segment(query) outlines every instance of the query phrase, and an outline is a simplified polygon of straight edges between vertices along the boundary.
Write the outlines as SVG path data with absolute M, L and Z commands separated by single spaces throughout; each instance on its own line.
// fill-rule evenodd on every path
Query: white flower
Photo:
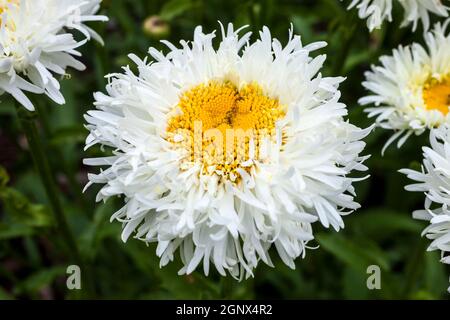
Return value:
M 448 17 L 448 13 L 449 7 L 444 4 L 450 2 L 447 0 L 353 0 L 348 7 L 348 9 L 356 8 L 358 11 L 358 16 L 362 19 L 367 19 L 367 25 L 370 31 L 380 28 L 384 20 L 391 22 L 392 20 L 392 15 L 393 3 L 400 3 L 404 10 L 404 20 L 402 25 L 405 26 L 412 23 L 414 32 L 417 27 L 418 21 L 421 20 L 425 31 L 429 29 L 430 23 L 430 13 L 432 13 L 442 17 Z
M 371 129 L 362 130 L 343 119 L 347 114 L 346 106 L 339 102 L 340 94 L 338 87 L 343 78 L 324 78 L 318 72 L 326 58 L 323 54 L 311 59 L 310 52 L 326 46 L 322 41 L 303 46 L 299 36 L 290 35 L 288 43 L 284 48 L 277 39 L 273 39 L 268 28 L 263 28 L 259 40 L 250 44 L 248 33 L 240 37 L 230 24 L 226 32 L 222 27 L 222 40 L 217 50 L 212 46 L 215 33 L 205 34 L 200 26 L 196 28 L 193 42 L 181 41 L 181 49 L 165 41 L 170 51 L 165 55 L 153 48 L 148 52 L 155 61 L 141 60 L 134 55 L 129 56 L 138 65 L 137 75 L 125 66 L 124 73 L 110 75 L 106 94 L 95 93 L 97 110 L 88 111 L 86 118 L 90 132 L 86 142 L 86 148 L 99 144 L 113 149 L 113 156 L 85 160 L 85 164 L 104 167 L 98 175 L 89 174 L 90 183 L 104 184 L 97 197 L 98 201 L 114 196 L 123 196 L 125 205 L 111 217 L 123 223 L 122 237 L 124 241 L 135 232 L 135 237 L 147 242 L 157 242 L 157 252 L 162 267 L 173 259 L 178 248 L 184 266 L 179 273 L 188 275 L 203 261 L 204 272 L 208 275 L 211 263 L 224 276 L 227 270 L 232 276 L 240 279 L 251 276 L 260 259 L 272 266 L 268 251 L 273 244 L 284 263 L 294 269 L 294 259 L 305 254 L 306 243 L 313 239 L 312 223 L 318 220 L 326 227 L 331 226 L 337 230 L 345 226 L 341 217 L 360 207 L 354 200 L 353 178 L 348 175 L 353 171 L 368 169 L 361 163 L 367 158 L 359 155 L 365 145 L 361 140 Z M 207 133 L 219 136 L 248 128 L 253 135 L 240 144 L 231 142 L 225 151 L 232 159 L 217 155 L 223 151 L 223 140 L 208 140 Z M 225 142 L 233 141 L 225 135 Z
M 362 83 L 372 94 L 359 99 L 360 104 L 365 105 L 374 103 L 376 107 L 366 109 L 369 117 L 376 117 L 376 123 L 383 128 L 397 131 L 386 143 L 383 152 L 387 146 L 398 138 L 398 147 L 400 147 L 412 133 L 419 135 L 426 130 L 448 122 L 449 117 L 450 95 L 450 36 L 447 31 L 450 19 L 443 24 L 436 24 L 433 31 L 428 32 L 425 36 L 427 48 L 415 43 L 411 46 L 395 48 L 391 56 L 384 56 L 380 58 L 382 66 L 372 66 L 371 71 L 366 73 L 366 81 Z
M 399 170 L 418 183 L 407 186 L 405 190 L 412 191 L 424 192 L 426 196 L 424 210 L 418 210 L 413 213 L 413 218 L 430 221 L 430 224 L 423 232 L 428 238 L 433 240 L 428 249 L 429 251 L 434 250 L 441 250 L 443 263 L 450 264 L 450 232 L 450 129 L 450 125 L 444 125 L 437 129 L 433 129 L 430 134 L 430 140 L 431 148 L 427 147 L 423 147 L 423 151 L 424 159 L 421 173 L 408 169 Z
M 0 94 L 6 92 L 10 94 L 29 110 L 34 110 L 33 105 L 23 91 L 27 91 L 35 93 L 44 93 L 58 104 L 64 104 L 65 100 L 60 91 L 60 85 L 54 74 L 61 76 L 66 75 L 66 68 L 71 67 L 82 71 L 85 66 L 75 58 L 81 55 L 76 49 L 84 44 L 91 36 L 101 41 L 100 37 L 91 29 L 83 24 L 89 21 L 106 21 L 107 17 L 95 15 L 99 8 L 100 0 L 0 0 Z M 70 31 L 77 30 L 83 34 L 84 40 L 76 41 Z

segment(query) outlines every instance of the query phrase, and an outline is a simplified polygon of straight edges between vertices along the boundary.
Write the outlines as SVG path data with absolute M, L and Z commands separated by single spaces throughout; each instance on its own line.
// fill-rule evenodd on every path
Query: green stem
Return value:
M 336 76 L 340 75 L 344 70 L 346 62 L 352 46 L 355 40 L 354 38 L 358 25 L 358 19 L 353 12 L 353 14 L 344 14 L 341 19 L 343 19 L 342 24 L 339 28 L 337 33 L 339 36 L 339 48 L 336 54 L 332 58 L 334 62 L 332 66 L 332 72 L 331 76 Z
M 251 30 L 253 35 L 258 35 L 260 30 L 260 10 L 262 9 L 257 6 L 260 4 L 252 0 L 247 4 L 248 6 L 248 11 L 250 19 L 250 22 L 252 30 Z
M 351 47 L 354 40 L 354 36 L 356 28 L 353 26 L 351 26 L 343 32 L 343 40 L 339 50 L 337 54 L 333 59 L 335 59 L 335 63 L 332 72 L 332 76 L 337 76 L 341 74 L 344 70 L 345 64 L 348 56 L 350 52 Z
M 58 160 L 58 161 L 65 172 L 70 186 L 72 187 L 71 193 L 75 197 L 76 201 L 82 208 L 82 212 L 86 214 L 88 217 L 92 217 L 93 213 L 92 210 L 90 210 L 83 193 L 81 184 L 77 181 L 76 176 L 76 171 L 68 163 L 66 159 L 63 154 L 59 148 L 51 148 L 53 153 L 54 151 Z M 42 125 L 44 134 L 48 137 L 52 134 L 49 123 L 46 113 L 45 106 L 41 106 L 38 102 L 34 102 L 36 108 L 36 112 L 41 120 Z
M 423 263 L 424 255 L 426 251 L 427 243 L 426 239 L 421 238 L 417 244 L 406 266 L 405 274 L 406 280 L 402 293 L 402 298 L 406 298 L 406 299 L 410 298 L 411 290 L 416 286 L 417 280 L 423 267 Z
M 232 299 L 233 293 L 233 282 L 227 277 L 222 277 L 221 280 L 221 299 L 226 300 Z
M 22 106 L 16 106 L 18 117 L 27 139 L 31 154 L 45 189 L 56 224 L 57 230 L 64 241 L 64 243 L 70 253 L 71 258 L 75 261 L 86 274 L 86 288 L 88 293 L 90 293 L 91 285 L 93 284 L 89 268 L 87 268 L 80 254 L 75 238 L 70 229 L 60 201 L 58 195 L 60 193 L 57 187 L 52 174 L 50 168 L 45 151 L 40 141 L 39 134 L 35 122 L 36 114 L 26 111 Z

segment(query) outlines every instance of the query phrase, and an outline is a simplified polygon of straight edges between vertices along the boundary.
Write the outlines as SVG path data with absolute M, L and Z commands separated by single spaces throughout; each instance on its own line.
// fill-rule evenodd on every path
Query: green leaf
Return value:
M 6 170 L 3 166 L 0 166 L 0 187 L 4 187 L 8 184 L 9 180 L 10 179 L 8 174 Z
M 340 260 L 349 266 L 361 272 L 365 272 L 366 268 L 370 264 L 366 257 L 358 253 L 359 250 L 354 250 L 356 249 L 354 244 L 340 235 L 338 234 L 318 234 L 316 238 L 320 245 L 323 249 L 328 251 Z
M 29 226 L 39 227 L 52 225 L 52 221 L 51 217 L 45 206 L 38 204 L 32 204 L 22 193 L 15 189 L 6 186 L 9 181 L 9 177 L 5 169 L 0 166 L 0 199 L 6 211 L 11 219 Z
M 34 232 L 33 228 L 44 227 L 50 227 L 53 223 L 53 219 L 46 207 L 40 204 L 33 204 L 19 191 L 6 186 L 9 180 L 9 176 L 4 168 L 0 166 L 0 199 L 6 213 L 5 217 L 0 222 L 0 239 L 9 239 L 32 235 Z
M 350 267 L 362 273 L 366 273 L 367 267 L 374 264 L 378 265 L 383 269 L 388 269 L 389 265 L 386 258 L 380 256 L 381 249 L 374 249 L 375 245 L 365 246 L 361 244 L 356 240 L 350 240 L 339 234 L 320 233 L 316 237 L 321 247 L 331 253 L 337 258 Z
M 66 274 L 66 268 L 61 266 L 56 266 L 58 267 L 53 267 L 46 269 L 41 270 L 33 274 L 21 282 L 19 284 L 15 289 L 15 293 L 35 293 L 44 288 L 51 285 L 55 280 L 58 277 L 62 276 Z
M 343 293 L 346 299 L 365 299 L 369 298 L 370 294 L 370 290 L 368 290 L 366 282 L 368 274 L 359 273 L 355 273 L 353 269 L 347 267 L 344 271 L 342 280 L 343 284 Z
M 85 140 L 87 134 L 87 130 L 82 126 L 75 125 L 75 126 L 66 127 L 56 130 L 51 140 L 50 139 L 50 144 L 54 146 L 63 145 L 70 143 L 83 143 Z
M 80 250 L 82 251 L 83 255 L 91 259 L 95 257 L 101 245 L 102 240 L 111 237 L 116 238 L 120 233 L 120 229 L 118 225 L 109 221 L 111 214 L 115 211 L 114 206 L 114 202 L 111 200 L 105 203 L 101 204 L 96 210 L 94 214 L 93 221 L 86 226 L 83 232 L 80 237 Z
M 15 298 L 10 294 L 5 290 L 5 289 L 0 286 L 0 301 L 3 300 L 12 300 Z
M 48 227 L 53 225 L 53 219 L 46 206 L 39 204 L 33 204 L 22 194 L 18 191 L 12 188 L 2 188 L 0 191 L 0 199 L 4 204 L 6 211 L 11 219 L 31 227 Z
M 439 298 L 448 286 L 448 277 L 446 273 L 445 267 L 440 261 L 440 254 L 436 251 L 431 252 L 426 252 L 425 257 L 425 285 L 429 293 L 436 298 Z
M 16 114 L 16 112 L 14 104 L 15 103 L 14 98 L 10 97 L 7 97 L 10 95 L 4 95 L 6 94 L 2 95 L 0 102 L 1 106 L 0 111 L 0 116 L 9 115 L 15 116 Z
M 6 223 L 0 223 L 0 240 L 6 240 L 21 237 L 29 236 L 34 234 L 35 230 L 32 228 L 23 224 L 13 223 L 4 224 Z
M 396 234 L 399 232 L 407 232 L 415 234 L 419 234 L 423 228 L 422 224 L 418 221 L 413 219 L 410 213 L 399 212 L 384 208 L 378 208 L 359 212 L 350 218 L 352 226 L 365 236 L 385 237 L 391 234 Z
M 192 0 L 172 0 L 165 3 L 160 12 L 160 15 L 163 20 L 170 21 L 187 11 L 193 8 L 195 4 Z

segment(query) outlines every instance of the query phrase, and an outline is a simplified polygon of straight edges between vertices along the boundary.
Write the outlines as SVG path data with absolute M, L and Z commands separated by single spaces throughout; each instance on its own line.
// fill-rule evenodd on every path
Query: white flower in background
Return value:
M 448 122 L 449 118 L 450 96 L 450 36 L 447 30 L 450 19 L 443 24 L 436 24 L 433 30 L 425 34 L 426 48 L 416 43 L 411 46 L 395 48 L 392 55 L 380 57 L 381 66 L 372 66 L 371 71 L 366 73 L 366 80 L 362 85 L 372 93 L 358 101 L 363 105 L 375 103 L 375 107 L 365 109 L 369 117 L 376 117 L 376 123 L 382 128 L 396 131 L 383 147 L 383 153 L 389 144 L 398 139 L 398 148 L 402 145 L 411 134 L 420 135 L 426 130 Z
M 443 263 L 450 264 L 450 159 L 450 128 L 447 124 L 437 129 L 431 130 L 430 137 L 431 148 L 427 147 L 423 148 L 424 159 L 421 173 L 408 169 L 404 169 L 400 171 L 405 174 L 411 179 L 418 183 L 407 186 L 405 190 L 412 191 L 424 192 L 426 196 L 425 203 L 425 209 L 413 212 L 413 218 L 430 221 L 430 225 L 422 232 L 430 239 L 433 240 L 428 249 L 429 251 L 434 250 L 441 250 Z
M 91 29 L 83 24 L 89 21 L 106 21 L 107 17 L 95 15 L 99 8 L 101 0 L 0 0 L 0 51 L 0 94 L 6 92 L 10 94 L 29 110 L 34 110 L 33 105 L 23 91 L 27 91 L 35 93 L 44 93 L 58 104 L 66 103 L 60 91 L 60 84 L 55 76 L 62 76 L 66 74 L 66 68 L 71 67 L 82 71 L 85 66 L 74 57 L 82 55 L 76 50 L 92 37 L 100 41 L 100 37 Z M 82 33 L 84 40 L 76 41 L 70 31 L 77 30 Z
M 411 24 L 413 25 L 413 29 L 415 32 L 419 20 L 421 20 L 423 25 L 424 30 L 428 30 L 430 23 L 430 14 L 434 14 L 443 17 L 448 17 L 448 13 L 450 1 L 446 0 L 352 0 L 347 9 L 357 8 L 358 12 L 358 16 L 362 19 L 367 19 L 367 25 L 370 31 L 381 28 L 382 23 L 386 20 L 390 22 L 392 21 L 392 11 L 394 3 L 398 3 L 404 8 L 404 20 L 402 25 L 405 26 Z
M 211 263 L 224 276 L 227 270 L 234 278 L 250 277 L 260 260 L 272 266 L 268 250 L 273 244 L 284 263 L 294 269 L 294 259 L 305 254 L 306 243 L 313 239 L 312 223 L 318 220 L 326 227 L 331 226 L 337 230 L 345 226 L 342 217 L 358 208 L 352 183 L 357 179 L 349 176 L 352 171 L 368 169 L 361 163 L 368 157 L 359 156 L 365 145 L 361 140 L 371 129 L 362 130 L 343 119 L 347 114 L 346 106 L 339 102 L 340 94 L 338 86 L 344 79 L 323 77 L 318 73 L 325 60 L 324 54 L 311 59 L 310 52 L 326 46 L 322 41 L 303 46 L 299 36 L 290 35 L 288 44 L 284 47 L 264 28 L 260 33 L 260 39 L 250 45 L 248 33 L 240 37 L 230 24 L 227 31 L 222 28 L 222 40 L 217 50 L 212 46 L 215 33 L 205 34 L 200 26 L 196 28 L 193 42 L 181 41 L 181 49 L 166 41 L 170 52 L 165 55 L 151 47 L 149 53 L 155 61 L 141 60 L 134 55 L 129 56 L 138 65 L 137 75 L 125 66 L 124 73 L 110 75 L 106 94 L 95 93 L 97 110 L 88 111 L 86 118 L 90 132 L 86 142 L 86 149 L 97 144 L 111 148 L 112 156 L 84 160 L 87 165 L 104 166 L 98 175 L 89 174 L 90 183 L 104 184 L 97 197 L 98 201 L 114 196 L 123 196 L 125 205 L 111 217 L 123 223 L 122 239 L 126 241 L 131 234 L 145 242 L 158 242 L 156 251 L 162 267 L 173 259 L 177 249 L 184 265 L 179 274 L 190 274 L 203 260 L 203 271 L 208 275 Z M 232 137 L 228 136 L 245 130 L 248 135 Z

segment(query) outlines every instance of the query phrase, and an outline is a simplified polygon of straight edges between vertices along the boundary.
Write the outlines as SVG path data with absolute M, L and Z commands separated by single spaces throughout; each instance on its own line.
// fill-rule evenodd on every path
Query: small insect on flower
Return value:
M 86 67 L 73 57 L 81 55 L 76 49 L 84 44 L 92 37 L 100 41 L 100 37 L 91 29 L 83 24 L 88 21 L 106 21 L 108 17 L 95 15 L 99 8 L 101 0 L 0 0 L 0 94 L 6 92 L 10 94 L 27 109 L 32 111 L 35 107 L 23 91 L 45 94 L 58 104 L 64 104 L 65 100 L 60 91 L 60 85 L 54 74 L 64 76 L 68 66 L 81 71 Z M 85 39 L 77 42 L 69 31 L 78 29 Z
M 380 58 L 382 66 L 372 66 L 371 71 L 366 73 L 366 80 L 362 85 L 372 93 L 358 101 L 362 105 L 373 104 L 377 107 L 366 108 L 369 117 L 376 117 L 376 123 L 382 128 L 396 131 L 384 146 L 383 151 L 393 142 L 399 138 L 397 146 L 401 147 L 411 134 L 419 135 L 428 129 L 434 128 L 449 122 L 450 92 L 450 36 L 447 31 L 450 19 L 443 24 L 436 24 L 433 30 L 427 33 L 425 37 L 427 48 L 415 43 L 411 46 L 395 48 L 391 56 L 384 56 Z
M 423 152 L 424 158 L 421 172 L 405 169 L 399 170 L 417 183 L 407 186 L 405 190 L 425 193 L 426 197 L 424 210 L 418 210 L 413 213 L 413 218 L 430 221 L 430 225 L 422 232 L 426 237 L 433 240 L 428 249 L 429 250 L 441 250 L 443 263 L 450 264 L 450 232 L 450 212 L 449 208 L 450 200 L 450 126 L 446 124 L 437 129 L 433 129 L 430 134 L 430 141 L 431 147 L 423 147 Z
M 444 4 L 445 3 L 450 4 L 450 1 L 446 0 L 352 0 L 347 9 L 357 8 L 358 12 L 358 16 L 362 19 L 367 19 L 367 25 L 370 31 L 381 28 L 382 23 L 386 20 L 390 22 L 392 21 L 392 15 L 393 5 L 400 4 L 404 10 L 404 20 L 402 26 L 413 25 L 413 31 L 416 30 L 419 19 L 422 22 L 424 30 L 428 30 L 430 26 L 430 14 L 434 14 L 443 17 L 448 17 L 448 13 L 449 7 Z
M 203 271 L 207 276 L 212 263 L 222 276 L 228 271 L 235 278 L 251 277 L 259 261 L 272 265 L 268 251 L 273 244 L 284 263 L 294 269 L 294 259 L 305 254 L 306 243 L 313 239 L 312 223 L 319 220 L 325 227 L 331 226 L 337 230 L 345 226 L 341 217 L 360 207 L 354 200 L 355 190 L 351 184 L 359 178 L 349 176 L 352 172 L 367 169 L 362 163 L 367 157 L 359 156 L 366 144 L 361 140 L 371 129 L 362 130 L 343 119 L 347 114 L 346 106 L 339 102 L 340 94 L 338 87 L 343 78 L 322 77 L 319 72 L 326 56 L 310 57 L 310 52 L 324 47 L 326 43 L 318 42 L 303 46 L 299 37 L 290 32 L 288 43 L 284 48 L 265 26 L 260 33 L 260 40 L 250 43 L 250 33 L 238 36 L 242 29 L 235 30 L 230 23 L 227 30 L 221 29 L 222 40 L 216 50 L 213 44 L 215 32 L 206 34 L 197 26 L 192 42 L 181 41 L 180 49 L 164 40 L 170 51 L 165 55 L 153 48 L 148 49 L 153 61 L 141 60 L 134 55 L 129 56 L 137 65 L 137 75 L 126 66 L 123 73 L 110 75 L 106 94 L 95 93 L 95 109 L 86 114 L 89 132 L 85 148 L 98 144 L 112 148 L 113 156 L 85 160 L 86 165 L 103 166 L 101 173 L 89 175 L 90 183 L 104 184 L 96 199 L 105 200 L 113 196 L 124 196 L 124 206 L 111 217 L 123 223 L 122 239 L 126 241 L 130 235 L 147 242 L 157 242 L 157 252 L 162 267 L 173 260 L 177 249 L 184 265 L 179 274 L 192 273 L 203 260 Z

